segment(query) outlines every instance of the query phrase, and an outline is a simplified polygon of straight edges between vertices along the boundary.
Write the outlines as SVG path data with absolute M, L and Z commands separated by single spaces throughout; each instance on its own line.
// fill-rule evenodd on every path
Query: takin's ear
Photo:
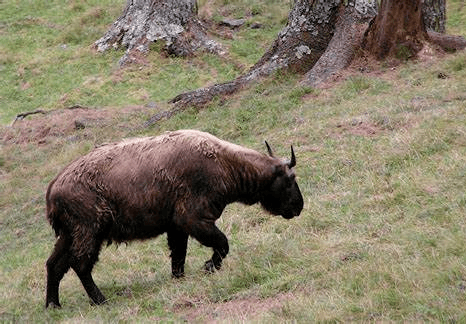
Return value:
M 291 158 L 289 162 L 288 161 L 288 166 L 290 169 L 294 167 L 295 165 L 296 167 L 296 159 L 295 154 L 293 148 L 293 146 L 291 146 Z

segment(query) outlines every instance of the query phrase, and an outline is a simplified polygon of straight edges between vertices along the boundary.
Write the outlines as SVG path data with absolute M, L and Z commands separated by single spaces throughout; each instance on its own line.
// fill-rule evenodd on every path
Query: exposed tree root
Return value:
M 177 110 L 190 106 L 202 107 L 210 102 L 213 98 L 232 94 L 250 82 L 269 75 L 279 70 L 286 69 L 301 73 L 308 72 L 318 61 L 322 63 L 308 74 L 308 79 L 318 79 L 317 74 L 327 69 L 329 75 L 339 69 L 346 67 L 351 60 L 354 50 L 355 49 L 345 43 L 349 41 L 356 46 L 360 39 L 363 32 L 362 27 L 357 26 L 356 31 L 351 30 L 356 27 L 356 22 L 369 21 L 376 13 L 376 2 L 365 5 L 352 2 L 346 7 L 340 0 L 334 0 L 322 2 L 313 2 L 311 6 L 307 0 L 297 1 L 290 13 L 287 26 L 281 31 L 271 47 L 253 67 L 245 74 L 230 82 L 215 85 L 181 94 L 170 101 L 176 104 Z M 335 26 L 341 7 L 346 13 L 339 20 L 337 32 L 345 32 L 341 35 L 334 35 Z M 335 62 L 340 65 L 329 71 L 328 67 Z M 321 59 L 323 53 L 327 53 L 326 61 Z M 333 47 L 329 49 L 329 41 Z M 342 56 L 347 56 L 343 60 Z
M 185 107 L 191 106 L 200 107 L 205 105 L 216 97 L 230 95 L 237 91 L 252 81 L 262 77 L 267 76 L 278 70 L 284 69 L 304 73 L 303 84 L 315 87 L 324 82 L 330 77 L 348 66 L 352 61 L 358 48 L 362 46 L 367 46 L 367 39 L 374 36 L 374 23 L 378 10 L 377 1 L 352 0 L 346 1 L 333 0 L 321 2 L 301 0 L 296 2 L 289 16 L 287 26 L 281 31 L 271 47 L 253 67 L 245 74 L 230 82 L 215 85 L 180 94 L 170 101 L 177 107 L 172 111 L 179 111 Z M 431 41 L 447 51 L 465 49 L 466 41 L 463 37 L 445 35 L 431 31 L 423 33 L 422 42 L 415 40 L 412 44 L 400 43 L 413 50 L 413 54 L 423 46 L 423 42 Z M 394 51 L 390 42 L 401 41 L 397 39 L 390 39 L 391 31 L 380 36 L 384 41 L 373 41 L 375 47 L 379 46 L 380 52 L 375 56 L 380 57 Z M 418 24 L 411 27 L 416 31 L 421 25 L 418 20 Z M 421 19 L 421 13 L 416 11 L 416 18 Z M 393 29 L 399 28 L 399 24 L 395 22 Z M 409 10 L 404 7 L 396 10 Z
M 450 52 L 460 50 L 464 50 L 466 47 L 466 40 L 464 37 L 460 36 L 448 35 L 432 31 L 428 31 L 428 35 L 431 42 L 439 46 L 444 50 L 448 52 Z

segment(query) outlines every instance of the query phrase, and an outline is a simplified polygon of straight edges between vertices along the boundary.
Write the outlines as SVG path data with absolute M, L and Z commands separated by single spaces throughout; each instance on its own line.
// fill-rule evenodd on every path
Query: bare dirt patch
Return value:
M 374 136 L 382 132 L 383 128 L 378 125 L 374 123 L 360 121 L 356 121 L 346 125 L 338 125 L 337 127 L 343 131 L 344 132 L 354 135 L 369 137 Z
M 181 301 L 173 306 L 173 311 L 182 317 L 188 322 L 218 323 L 227 321 L 238 322 L 250 321 L 255 318 L 258 319 L 262 315 L 268 312 L 273 311 L 279 312 L 286 303 L 294 297 L 290 292 L 285 294 L 278 294 L 277 296 L 263 299 L 257 297 L 253 297 L 233 300 L 222 303 L 205 304 L 188 301 Z
M 355 118 L 351 120 L 342 122 L 337 124 L 334 132 L 332 132 L 334 136 L 339 138 L 346 135 L 352 135 L 366 137 L 373 137 L 381 134 L 387 131 L 389 129 L 386 126 L 384 121 L 380 122 L 375 122 L 367 118 Z
M 18 118 L 9 126 L 0 128 L 0 138 L 3 143 L 8 144 L 21 144 L 34 142 L 40 144 L 45 144 L 47 139 L 55 137 L 66 137 L 72 136 L 80 130 L 88 128 L 97 128 L 108 127 L 117 123 L 117 119 L 125 115 L 133 115 L 149 109 L 142 106 L 132 106 L 120 110 L 100 108 L 99 109 L 83 107 L 73 107 L 69 109 L 60 109 L 40 112 L 33 114 L 28 114 L 23 118 Z
M 351 77 L 357 76 L 376 77 L 382 77 L 388 80 L 397 78 L 395 73 L 396 69 L 400 64 L 400 62 L 395 60 L 382 62 L 377 60 L 370 55 L 362 53 L 361 55 L 355 57 L 352 61 L 349 66 L 336 72 L 325 81 L 319 84 L 317 88 L 324 89 L 329 89 L 334 87 L 341 82 L 346 80 Z

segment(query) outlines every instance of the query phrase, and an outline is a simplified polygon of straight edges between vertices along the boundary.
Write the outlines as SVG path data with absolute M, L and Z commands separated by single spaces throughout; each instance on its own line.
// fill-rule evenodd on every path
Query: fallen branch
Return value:
M 27 112 L 25 112 L 17 114 L 11 125 L 12 126 L 19 120 L 23 120 L 26 116 L 37 114 L 41 114 L 45 115 L 58 110 L 60 109 L 58 109 L 48 110 L 38 109 L 33 111 Z M 73 105 L 68 107 L 62 108 L 67 110 L 82 109 L 89 109 L 89 107 L 83 106 L 79 104 L 75 104 Z
M 43 109 L 39 109 L 34 111 L 21 113 L 16 116 L 11 126 L 13 126 L 17 120 L 22 120 L 26 117 L 30 115 L 37 114 L 47 114 L 47 111 L 41 110 Z

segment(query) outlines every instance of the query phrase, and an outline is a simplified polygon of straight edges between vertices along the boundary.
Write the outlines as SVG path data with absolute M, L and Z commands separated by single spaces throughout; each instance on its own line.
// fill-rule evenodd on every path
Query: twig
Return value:
M 86 110 L 91 108 L 84 106 L 83 106 L 79 104 L 74 104 L 74 105 L 64 108 L 70 110 L 78 109 L 82 109 Z
M 26 117 L 30 115 L 37 114 L 46 114 L 47 112 L 41 109 L 38 109 L 34 111 L 21 113 L 16 116 L 12 124 L 12 126 L 14 125 L 16 121 L 21 120 L 22 120 Z
M 37 114 L 44 114 L 44 115 L 54 111 L 59 110 L 59 109 L 48 110 L 39 109 L 32 111 L 28 112 L 24 112 L 16 115 L 16 116 L 11 125 L 12 127 L 18 120 L 22 120 L 26 117 L 30 115 Z M 91 108 L 84 106 L 83 106 L 79 104 L 74 104 L 74 105 L 63 108 L 69 110 L 80 109 L 84 109 L 86 110 Z

